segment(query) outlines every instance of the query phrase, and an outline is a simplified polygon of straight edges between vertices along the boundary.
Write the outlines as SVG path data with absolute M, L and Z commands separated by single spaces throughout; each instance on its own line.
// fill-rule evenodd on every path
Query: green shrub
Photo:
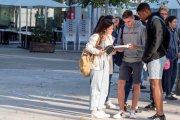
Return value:
M 52 42 L 53 38 L 53 33 L 51 28 L 50 27 L 46 28 L 38 26 L 37 26 L 33 29 L 32 34 L 32 41 L 35 42 L 47 43 Z

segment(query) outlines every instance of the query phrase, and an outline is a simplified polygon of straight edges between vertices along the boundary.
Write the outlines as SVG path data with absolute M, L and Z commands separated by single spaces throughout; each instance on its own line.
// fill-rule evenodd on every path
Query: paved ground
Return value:
M 55 53 L 30 53 L 28 50 L 24 49 L 17 48 L 17 45 L 8 45 L 6 46 L 0 45 L 0 111 L 0 120 L 76 120 L 89 120 L 90 116 L 88 108 L 89 100 L 89 79 L 83 77 L 80 73 L 78 69 L 78 61 L 80 54 L 79 52 L 65 52 L 58 49 Z M 180 100 L 175 101 L 167 101 L 168 103 L 164 105 L 165 112 L 167 116 L 167 120 L 180 120 Z M 149 95 L 149 89 L 142 91 L 139 106 L 143 107 L 149 103 L 148 99 Z M 148 116 L 154 115 L 154 111 L 144 111 L 138 115 L 138 120 L 146 120 Z M 112 85 L 111 88 L 111 98 L 113 103 L 117 104 L 116 94 L 117 90 L 116 85 Z M 113 110 L 105 110 L 112 115 L 116 113 L 118 109 Z M 117 80 L 118 74 L 114 73 L 113 77 L 113 81 L 116 82 Z M 145 81 L 146 86 L 149 87 L 148 81 Z M 110 118 L 106 120 L 114 120 Z

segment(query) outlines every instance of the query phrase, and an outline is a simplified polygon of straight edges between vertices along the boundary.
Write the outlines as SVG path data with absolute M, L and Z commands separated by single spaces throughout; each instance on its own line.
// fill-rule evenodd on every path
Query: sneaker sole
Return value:
M 99 116 L 91 115 L 91 118 L 109 118 L 111 116 Z

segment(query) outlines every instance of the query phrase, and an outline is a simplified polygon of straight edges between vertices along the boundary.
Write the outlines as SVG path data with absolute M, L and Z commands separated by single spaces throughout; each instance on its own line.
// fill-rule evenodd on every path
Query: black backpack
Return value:
M 170 37 L 170 33 L 165 23 L 165 22 L 161 17 L 157 16 L 153 16 L 151 20 L 152 21 L 154 21 L 152 20 L 156 18 L 160 19 L 161 23 L 163 27 L 163 42 L 162 43 L 165 50 L 167 53 L 168 47 L 169 49 Z
M 118 50 L 114 56 L 113 54 L 113 63 L 117 65 L 118 66 L 120 66 L 121 65 L 124 54 L 123 52 L 118 52 Z M 120 34 L 121 32 L 120 37 L 121 41 L 122 39 L 121 43 L 123 44 L 123 36 L 124 24 L 121 28 Z M 117 41 L 114 41 L 113 45 L 117 44 Z

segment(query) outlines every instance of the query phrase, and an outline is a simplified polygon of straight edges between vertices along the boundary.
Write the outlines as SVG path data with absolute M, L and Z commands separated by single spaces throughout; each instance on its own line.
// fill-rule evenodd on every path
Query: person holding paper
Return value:
M 112 117 L 119 119 L 123 117 L 126 117 L 124 113 L 124 106 L 125 92 L 124 88 L 127 80 L 129 80 L 130 77 L 133 72 L 133 88 L 134 90 L 132 100 L 132 105 L 130 113 L 130 118 L 131 118 L 135 119 L 136 117 L 135 111 L 139 99 L 140 93 L 141 73 L 143 67 L 142 58 L 144 48 L 146 39 L 146 29 L 145 27 L 140 20 L 135 20 L 134 16 L 132 11 L 128 10 L 127 10 L 123 13 L 122 17 L 124 21 L 125 25 L 123 32 L 123 36 L 121 41 L 121 45 L 128 45 L 127 47 L 129 48 L 123 48 L 124 55 L 122 63 L 119 70 L 118 91 L 118 99 L 120 111 Z
M 98 26 L 97 30 L 94 34 L 90 36 L 88 43 L 86 45 L 86 50 L 92 54 L 94 55 L 94 59 L 91 68 L 90 78 L 91 82 L 90 89 L 90 103 L 91 117 L 98 118 L 107 118 L 111 116 L 105 112 L 103 109 L 107 95 L 108 95 L 109 83 L 109 75 L 113 66 L 111 65 L 113 64 L 109 64 L 110 62 L 112 63 L 112 55 L 108 55 L 105 50 L 106 47 L 113 44 L 113 38 L 111 34 L 112 34 L 113 30 L 113 21 L 109 19 L 105 19 L 101 21 L 99 26 Z

